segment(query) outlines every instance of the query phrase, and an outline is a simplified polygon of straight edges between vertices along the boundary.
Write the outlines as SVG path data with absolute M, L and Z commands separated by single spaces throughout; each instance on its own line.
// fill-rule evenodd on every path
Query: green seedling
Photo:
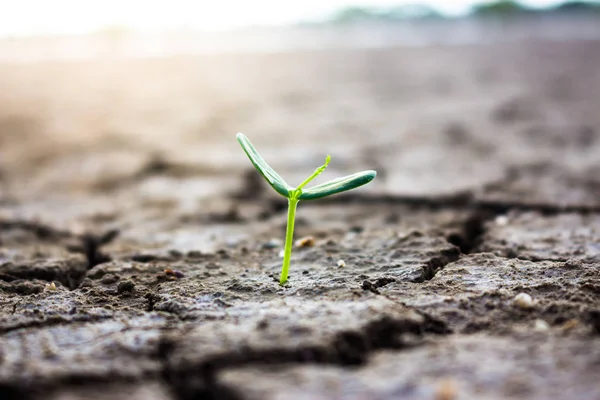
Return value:
M 292 250 L 295 216 L 297 205 L 300 200 L 313 200 L 329 196 L 338 193 L 353 189 L 366 184 L 373 180 L 376 175 L 376 171 L 370 170 L 360 172 L 347 176 L 335 179 L 319 185 L 306 189 L 303 188 L 325 170 L 330 162 L 331 157 L 327 155 L 325 164 L 316 169 L 313 174 L 306 179 L 298 186 L 294 188 L 287 184 L 275 170 L 268 165 L 249 140 L 244 134 L 238 133 L 236 138 L 254 166 L 276 192 L 288 199 L 288 214 L 283 263 L 280 278 L 280 285 L 284 285 L 288 280 L 289 268 Z

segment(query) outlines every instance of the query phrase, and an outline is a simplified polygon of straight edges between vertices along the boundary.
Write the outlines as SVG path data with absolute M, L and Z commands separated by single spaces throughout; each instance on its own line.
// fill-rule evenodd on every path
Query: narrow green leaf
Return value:
M 303 191 L 299 198 L 301 200 L 312 200 L 353 189 L 366 184 L 373 180 L 376 175 L 376 171 L 371 170 L 367 170 L 344 177 L 338 178 L 322 184 L 310 188 Z
M 259 172 L 272 187 L 276 191 L 284 197 L 289 197 L 290 190 L 294 190 L 291 186 L 287 184 L 273 168 L 269 166 L 249 140 L 244 134 L 238 133 L 236 137 L 244 151 L 252 163 Z

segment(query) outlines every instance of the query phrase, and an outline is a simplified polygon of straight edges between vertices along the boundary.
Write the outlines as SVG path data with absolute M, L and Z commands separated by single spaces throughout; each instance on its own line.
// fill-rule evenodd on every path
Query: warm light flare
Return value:
M 222 30 L 257 25 L 281 25 L 303 21 L 322 20 L 335 11 L 352 4 L 357 4 L 368 7 L 389 7 L 420 2 L 413 0 L 305 0 L 301 2 L 292 2 L 276 0 L 218 0 L 84 0 L 1 0 L 0 5 L 0 35 L 83 34 L 118 27 L 142 31 L 158 31 L 182 29 L 207 30 Z M 477 1 L 469 0 L 429 0 L 424 2 L 448 14 L 459 14 L 465 12 Z M 527 5 L 543 7 L 557 2 L 550 0 L 531 0 L 522 2 Z

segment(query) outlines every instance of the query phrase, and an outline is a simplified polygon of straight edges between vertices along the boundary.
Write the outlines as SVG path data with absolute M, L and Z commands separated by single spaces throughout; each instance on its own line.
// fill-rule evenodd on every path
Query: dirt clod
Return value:
M 117 292 L 120 294 L 133 291 L 135 287 L 135 283 L 133 281 L 129 280 L 126 280 L 119 282 L 117 286 Z

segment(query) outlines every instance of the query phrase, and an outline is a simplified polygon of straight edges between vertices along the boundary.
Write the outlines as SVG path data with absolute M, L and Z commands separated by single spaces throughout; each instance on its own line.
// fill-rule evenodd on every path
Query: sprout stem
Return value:
M 273 188 L 278 193 L 283 196 L 288 198 L 288 215 L 284 253 L 283 263 L 280 278 L 280 285 L 284 285 L 288 280 L 289 269 L 293 244 L 293 240 L 295 217 L 297 205 L 300 200 L 312 200 L 353 189 L 368 183 L 375 178 L 376 171 L 364 171 L 351 175 L 333 180 L 310 188 L 303 194 L 303 188 L 325 170 L 330 162 L 331 158 L 328 154 L 325 163 L 317 169 L 295 189 L 285 182 L 277 172 L 267 164 L 247 137 L 239 132 L 236 137 L 242 148 L 254 166 Z
M 284 252 L 284 256 L 280 278 L 280 285 L 284 285 L 288 279 L 289 267 L 291 259 L 291 255 L 293 244 L 293 239 L 295 216 L 297 205 L 299 201 L 299 198 L 302 194 L 302 188 L 325 170 L 330 162 L 331 157 L 327 154 L 325 164 L 316 169 L 315 172 L 304 181 L 295 189 L 289 190 L 288 201 L 288 216 L 286 232 L 286 236 Z
M 288 199 L 288 216 L 286 232 L 286 238 L 285 243 L 284 256 L 280 278 L 280 285 L 283 285 L 287 282 L 291 257 L 293 242 L 293 238 L 295 218 L 296 208 L 299 201 L 295 196 L 290 196 Z

